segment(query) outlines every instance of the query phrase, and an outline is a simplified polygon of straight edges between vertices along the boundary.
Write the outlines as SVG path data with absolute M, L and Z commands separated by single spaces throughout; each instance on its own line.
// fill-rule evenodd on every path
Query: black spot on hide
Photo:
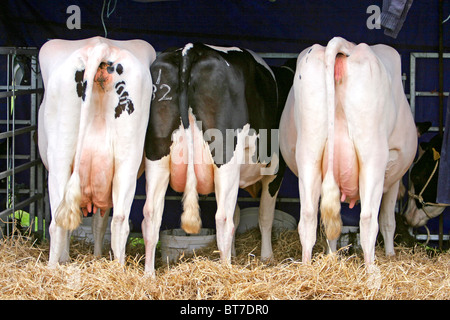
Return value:
M 123 66 L 119 63 L 116 68 L 117 73 L 120 75 L 123 73 Z
M 85 93 L 87 84 L 87 80 L 83 82 L 84 75 L 84 71 L 86 70 L 82 69 L 84 70 L 76 71 L 75 74 L 76 89 L 78 97 L 81 97 L 84 102 L 85 99 Z
M 121 116 L 122 112 L 126 111 L 129 115 L 134 112 L 134 105 L 131 99 L 128 98 L 129 96 L 128 92 L 124 90 L 126 85 L 125 81 L 121 81 L 115 84 L 116 93 L 119 95 L 119 102 L 115 109 L 115 117 L 116 119 Z M 116 69 L 117 71 L 118 67 L 118 65 Z
M 83 81 L 84 73 L 84 69 L 80 71 L 76 71 L 75 74 L 75 81 L 77 82 L 81 82 Z

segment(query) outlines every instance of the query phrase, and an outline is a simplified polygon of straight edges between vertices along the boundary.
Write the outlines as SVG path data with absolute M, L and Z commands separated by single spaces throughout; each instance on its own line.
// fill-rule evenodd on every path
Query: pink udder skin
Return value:
M 341 194 L 341 202 L 346 201 L 350 203 L 350 208 L 353 208 L 356 203 L 359 199 L 359 172 L 358 163 L 353 145 L 351 147 L 348 145 L 349 139 L 336 139 L 335 135 L 335 141 L 333 171 L 334 177 L 336 182 L 339 187 Z M 323 177 L 325 176 L 327 169 L 327 150 L 325 150 L 322 169 Z
M 194 148 L 194 170 L 197 181 L 197 192 L 205 195 L 214 192 L 214 170 L 212 160 L 210 154 L 209 146 L 204 142 L 202 133 L 195 127 L 194 120 L 191 115 L 189 115 L 190 123 L 190 129 L 192 130 L 194 142 L 193 144 Z M 183 133 L 174 143 L 172 146 L 171 155 L 172 159 L 170 171 L 170 184 L 173 189 L 178 192 L 183 192 L 186 185 L 188 165 L 187 164 L 188 158 L 187 153 L 188 151 L 186 143 L 187 139 Z
M 81 190 L 82 193 L 81 206 L 83 213 L 86 216 L 88 212 L 96 213 L 99 208 L 102 216 L 103 216 L 107 210 L 112 207 L 112 191 L 113 167 L 112 157 L 99 151 L 98 149 L 84 148 L 82 153 L 79 172 L 80 176 Z
M 202 161 L 202 150 L 196 149 L 194 156 L 194 171 L 196 176 L 197 182 L 197 192 L 201 194 L 208 194 L 214 191 L 214 184 L 213 177 L 214 177 L 212 164 L 199 162 L 198 164 L 197 161 Z M 185 188 L 186 184 L 187 176 L 187 164 L 183 163 L 176 163 L 172 162 L 170 170 L 170 184 L 172 188 L 177 192 L 183 192 Z

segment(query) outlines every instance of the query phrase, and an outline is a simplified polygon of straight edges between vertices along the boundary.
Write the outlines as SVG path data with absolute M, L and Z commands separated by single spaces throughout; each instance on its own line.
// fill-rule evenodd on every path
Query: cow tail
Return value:
M 340 235 L 342 226 L 342 222 L 340 214 L 341 205 L 340 204 L 340 190 L 335 180 L 333 171 L 334 153 L 334 132 L 335 110 L 335 60 L 338 53 L 345 53 L 346 49 L 342 44 L 343 38 L 333 38 L 328 44 L 325 51 L 326 83 L 328 126 L 327 154 L 328 154 L 326 174 L 322 183 L 321 200 L 320 207 L 321 213 L 321 217 L 325 230 L 326 235 L 329 240 L 336 240 Z
M 189 118 L 188 86 L 191 68 L 191 60 L 189 50 L 194 46 L 188 43 L 182 51 L 181 59 L 180 76 L 179 106 L 181 119 L 185 132 L 187 143 L 187 158 L 188 162 L 187 167 L 187 173 L 186 184 L 182 199 L 183 205 L 183 212 L 181 218 L 181 226 L 184 231 L 188 233 L 195 234 L 200 232 L 202 222 L 200 216 L 198 200 L 197 183 L 194 167 L 194 147 L 193 128 L 190 127 Z
M 65 187 L 63 198 L 55 213 L 55 221 L 57 225 L 67 230 L 75 230 L 81 224 L 82 214 L 80 206 L 81 202 L 81 190 L 79 170 L 80 164 L 81 153 L 84 137 L 86 130 L 86 126 L 90 111 L 90 104 L 94 80 L 99 64 L 110 54 L 108 45 L 104 44 L 98 44 L 87 52 L 86 56 L 81 58 L 84 62 L 85 68 L 82 87 L 84 88 L 80 93 L 82 101 L 81 105 L 79 129 L 76 150 L 73 163 L 73 170 L 69 180 Z

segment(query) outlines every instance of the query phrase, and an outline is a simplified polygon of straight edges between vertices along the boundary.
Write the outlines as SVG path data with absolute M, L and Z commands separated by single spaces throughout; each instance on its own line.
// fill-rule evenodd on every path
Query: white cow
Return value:
M 79 226 L 83 214 L 94 212 L 95 255 L 101 254 L 101 246 L 110 208 L 115 206 L 111 227 L 112 238 L 111 243 L 115 258 L 122 264 L 125 259 L 125 247 L 129 229 L 128 219 L 135 191 L 138 172 L 143 159 L 144 142 L 150 107 L 152 84 L 149 68 L 156 55 L 152 46 L 143 40 L 116 41 L 98 37 L 73 41 L 63 40 L 51 40 L 44 44 L 40 51 L 39 57 L 45 91 L 44 98 L 39 111 L 38 134 L 39 149 L 44 164 L 48 170 L 48 181 L 50 204 L 53 218 L 50 225 L 50 249 L 49 266 L 54 267 L 58 262 L 66 262 L 69 258 L 69 238 L 71 231 Z
M 290 169 L 298 176 L 301 207 L 301 215 L 298 229 L 302 246 L 302 258 L 305 263 L 310 261 L 316 237 L 318 203 L 321 195 L 321 215 L 331 250 L 335 251 L 342 224 L 340 216 L 340 202 L 347 200 L 352 208 L 357 200 L 361 200 L 360 230 L 361 242 L 366 266 L 373 265 L 375 245 L 378 229 L 378 212 L 387 255 L 394 255 L 393 239 L 395 228 L 395 203 L 401 177 L 405 174 L 413 160 L 417 145 L 416 129 L 410 109 L 402 88 L 401 75 L 401 61 L 398 53 L 392 48 L 385 45 L 369 46 L 365 44 L 356 45 L 336 36 L 326 46 L 314 45 L 299 54 L 293 86 L 280 122 L 280 149 Z

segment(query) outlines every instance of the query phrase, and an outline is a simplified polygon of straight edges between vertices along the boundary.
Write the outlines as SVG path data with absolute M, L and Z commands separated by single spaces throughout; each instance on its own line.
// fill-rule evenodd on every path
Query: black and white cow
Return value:
M 440 156 L 443 138 L 441 134 L 437 134 L 428 142 L 420 144 L 419 157 L 413 165 L 410 174 L 410 184 L 408 205 L 406 209 L 404 217 L 408 225 L 415 227 L 425 226 L 429 219 L 439 216 L 444 210 L 447 205 L 439 204 L 436 203 L 438 183 L 439 167 Z
M 272 71 L 263 60 L 251 51 L 235 47 L 222 47 L 189 43 L 183 48 L 166 51 L 159 55 L 151 67 L 151 73 L 154 80 L 151 114 L 146 137 L 146 199 L 142 227 L 146 248 L 145 271 L 150 274 L 154 274 L 154 257 L 164 205 L 164 198 L 168 183 L 176 192 L 183 192 L 183 213 L 181 217 L 181 226 L 187 233 L 198 233 L 201 227 L 197 194 L 215 193 L 217 203 L 216 222 L 218 247 L 222 261 L 230 263 L 234 233 L 239 220 L 239 209 L 237 205 L 238 189 L 250 187 L 258 183 L 262 185 L 259 221 L 262 237 L 262 260 L 272 256 L 271 232 L 275 202 L 281 182 L 283 171 L 278 155 L 278 125 L 281 114 L 277 100 L 277 85 Z

